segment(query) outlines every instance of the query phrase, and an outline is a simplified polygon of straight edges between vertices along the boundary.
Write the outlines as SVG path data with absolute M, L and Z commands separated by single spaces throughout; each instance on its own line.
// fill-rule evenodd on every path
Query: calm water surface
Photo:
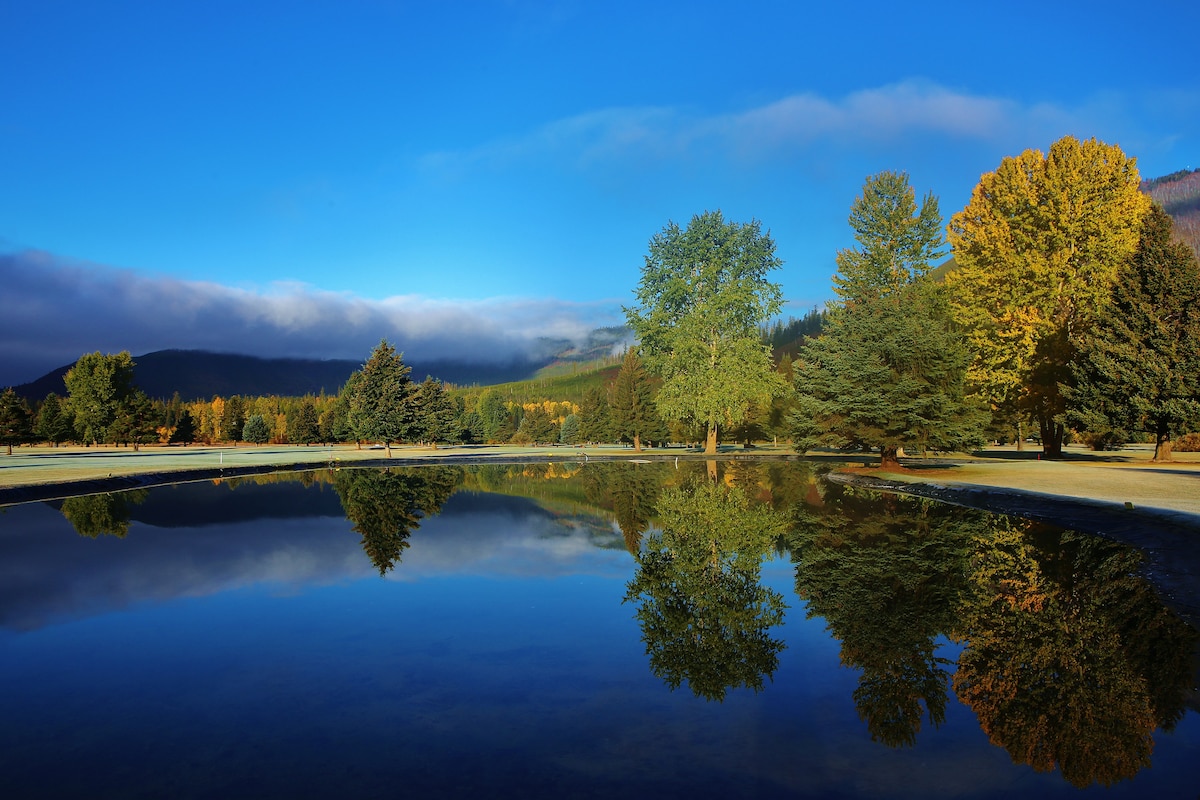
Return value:
M 1163 605 L 1138 574 L 1138 553 L 1103 540 L 1030 522 L 828 484 L 806 463 L 526 465 L 327 471 L 178 486 L 17 506 L 0 511 L 0 785 L 2 797 L 955 797 L 1196 797 L 1200 792 L 1196 631 Z

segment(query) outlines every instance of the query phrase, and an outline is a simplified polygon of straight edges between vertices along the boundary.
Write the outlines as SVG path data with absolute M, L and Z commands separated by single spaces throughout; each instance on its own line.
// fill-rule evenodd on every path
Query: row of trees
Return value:
M 783 383 L 757 330 L 781 307 L 780 289 L 767 275 L 779 266 L 770 237 L 757 224 L 727 223 L 717 211 L 697 215 L 685 230 L 672 223 L 651 240 L 634 306 L 625 310 L 650 370 L 662 383 L 654 405 L 665 420 L 703 426 L 707 453 L 715 452 L 719 431 L 743 424 L 779 398 L 792 395 L 792 437 L 797 448 L 878 449 L 884 463 L 895 463 L 903 447 L 952 451 L 981 443 L 989 426 L 1012 425 L 1021 442 L 1026 419 L 1035 422 L 1046 456 L 1059 457 L 1069 427 L 1106 442 L 1122 442 L 1141 432 L 1154 437 L 1156 461 L 1170 458 L 1170 439 L 1200 425 L 1200 267 L 1191 248 L 1172 239 L 1170 217 L 1141 193 L 1135 163 L 1114 146 L 1065 137 L 1044 154 L 1029 150 L 982 177 L 967 208 L 952 217 L 945 237 L 937 199 L 928 193 L 919 206 L 905 173 L 884 172 L 868 179 L 848 218 L 859 246 L 838 252 L 833 301 L 822 320 L 823 332 L 800 348 L 790 387 Z M 930 268 L 949 242 L 955 258 L 943 281 Z

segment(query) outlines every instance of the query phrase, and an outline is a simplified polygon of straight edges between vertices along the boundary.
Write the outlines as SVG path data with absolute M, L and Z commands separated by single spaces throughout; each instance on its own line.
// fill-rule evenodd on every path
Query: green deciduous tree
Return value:
M 1146 215 L 1138 247 L 1112 287 L 1112 295 L 1095 330 L 1084 344 L 1073 366 L 1074 387 L 1065 389 L 1071 407 L 1067 419 L 1091 431 L 1110 429 L 1147 432 L 1155 436 L 1155 461 L 1171 460 L 1171 438 L 1200 426 L 1200 265 L 1190 246 L 1172 239 L 1172 219 L 1157 205 Z
M 952 217 L 948 233 L 958 268 L 947 276 L 956 318 L 962 323 L 975 356 L 968 379 L 996 408 L 1017 408 L 1037 419 L 1046 456 L 1061 456 L 1065 402 L 1059 386 L 1072 382 L 1070 364 L 1106 304 L 1118 270 L 1133 253 L 1149 199 L 1140 192 L 1136 163 L 1115 146 L 1067 137 L 1055 142 L 1046 155 L 1032 149 L 1002 161 L 996 171 L 982 176 L 967 207 Z
M 6 388 L 0 395 L 0 442 L 7 446 L 7 454 L 11 455 L 14 444 L 18 445 L 31 441 L 33 436 L 33 416 L 27 402 L 22 397 L 18 396 L 12 388 Z
M 388 342 L 384 339 L 374 350 L 355 380 L 349 386 L 349 420 L 357 438 L 361 440 L 377 441 L 384 444 L 388 458 L 392 455 L 391 444 L 408 439 L 414 432 L 416 421 L 411 399 L 413 391 L 409 368 Z
M 779 312 L 782 302 L 780 287 L 767 279 L 770 272 L 782 265 L 769 234 L 763 234 L 757 221 L 745 224 L 726 222 L 719 211 L 695 215 L 685 230 L 672 222 L 651 239 L 636 294 L 637 305 L 624 309 L 650 371 L 664 380 L 655 402 L 662 418 L 699 423 L 706 427 L 706 453 L 716 453 L 719 428 L 737 425 L 744 417 L 752 401 L 766 402 L 787 389 L 772 367 L 769 349 L 760 340 L 759 325 Z
M 64 380 L 74 412 L 76 429 L 82 441 L 92 444 L 106 440 L 108 425 L 112 422 L 119 403 L 133 391 L 133 369 L 135 365 L 128 351 L 106 355 L 97 352 L 83 355 L 65 375 Z

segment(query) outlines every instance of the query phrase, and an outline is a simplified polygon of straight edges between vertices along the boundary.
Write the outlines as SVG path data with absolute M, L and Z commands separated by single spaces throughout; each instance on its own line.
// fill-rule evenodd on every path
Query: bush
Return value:
M 1190 433 L 1182 436 L 1173 443 L 1172 450 L 1179 452 L 1200 452 L 1200 433 Z

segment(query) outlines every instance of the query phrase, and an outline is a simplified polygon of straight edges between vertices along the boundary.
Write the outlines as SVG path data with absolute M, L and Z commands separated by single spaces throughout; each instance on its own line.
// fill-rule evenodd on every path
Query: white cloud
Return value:
M 621 323 L 619 310 L 605 304 L 574 303 L 552 299 L 505 298 L 465 301 L 406 295 L 374 300 L 293 283 L 276 283 L 264 292 L 165 277 L 63 260 L 45 252 L 0 253 L 0 283 L 6 287 L 4 314 L 0 315 L 0 385 L 23 383 L 90 351 L 143 353 L 164 349 L 198 349 L 271 357 L 364 359 L 381 338 L 386 338 L 412 362 L 446 359 L 471 363 L 492 364 L 545 356 L 545 337 L 581 342 L 595 327 Z
M 475 167 L 502 168 L 516 161 L 538 158 L 565 159 L 581 168 L 623 159 L 637 160 L 679 158 L 716 152 L 740 159 L 763 159 L 802 151 L 818 142 L 843 145 L 931 135 L 992 142 L 1036 133 L 1039 142 L 1048 124 L 1058 130 L 1087 110 L 1075 112 L 1045 103 L 1027 106 L 1007 98 L 970 94 L 925 81 L 912 80 L 858 91 L 837 98 L 810 93 L 796 93 L 765 104 L 734 112 L 700 115 L 672 107 L 606 108 L 552 121 L 524 135 L 488 143 L 465 151 L 432 153 L 422 160 L 425 167 L 453 176 Z

